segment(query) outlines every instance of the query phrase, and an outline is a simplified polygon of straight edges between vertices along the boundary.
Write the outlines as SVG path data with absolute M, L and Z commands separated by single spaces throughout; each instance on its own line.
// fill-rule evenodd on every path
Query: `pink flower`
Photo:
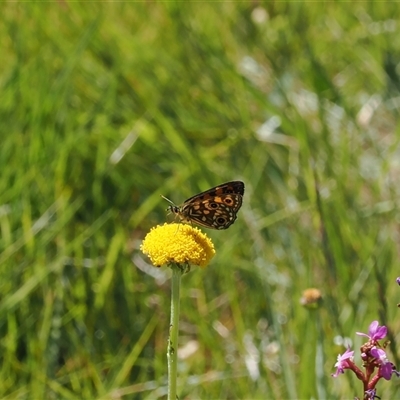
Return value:
M 382 349 L 378 348 L 374 346 L 371 350 L 370 352 L 371 356 L 375 358 L 380 366 L 379 367 L 379 374 L 386 380 L 390 380 L 392 375 L 393 369 L 392 363 L 387 359 L 387 357 L 386 352 Z
M 368 335 L 360 332 L 356 332 L 357 335 L 368 337 L 371 341 L 372 340 L 376 341 L 382 339 L 386 336 L 387 332 L 387 327 L 385 326 L 379 326 L 379 322 L 378 321 L 374 321 L 370 324 L 369 329 L 369 331 Z
M 350 348 L 346 348 L 348 349 L 341 355 L 339 353 L 335 367 L 337 368 L 336 372 L 331 376 L 336 377 L 341 373 L 344 373 L 344 369 L 349 368 L 349 365 L 347 360 L 353 358 L 354 352 L 355 351 L 350 351 Z

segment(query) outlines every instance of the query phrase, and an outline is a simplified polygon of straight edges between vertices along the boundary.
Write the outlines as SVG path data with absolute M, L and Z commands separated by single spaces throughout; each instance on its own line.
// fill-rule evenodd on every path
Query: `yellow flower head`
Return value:
M 302 305 L 307 308 L 318 308 L 321 303 L 322 299 L 322 294 L 319 289 L 313 288 L 309 288 L 305 290 L 304 289 L 302 296 L 300 300 L 301 305 Z
M 213 244 L 209 237 L 197 228 L 184 224 L 170 223 L 172 224 L 166 224 L 152 228 L 143 241 L 140 247 L 141 251 L 148 256 L 153 264 L 158 267 L 162 265 L 174 263 L 184 265 L 190 264 L 205 267 L 210 261 L 215 253 Z

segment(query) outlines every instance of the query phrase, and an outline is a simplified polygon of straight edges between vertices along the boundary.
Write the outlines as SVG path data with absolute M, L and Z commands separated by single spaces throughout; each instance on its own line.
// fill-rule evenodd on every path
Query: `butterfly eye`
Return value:
M 225 198 L 225 203 L 229 205 L 233 203 L 232 199 L 228 198 L 226 200 Z

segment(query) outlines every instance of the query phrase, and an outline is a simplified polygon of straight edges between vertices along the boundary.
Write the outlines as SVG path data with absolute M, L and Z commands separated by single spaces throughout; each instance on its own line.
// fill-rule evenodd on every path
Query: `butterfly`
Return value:
M 226 229 L 233 224 L 237 217 L 237 213 L 242 204 L 244 192 L 244 183 L 241 181 L 232 181 L 217 186 L 200 193 L 188 199 L 180 206 L 175 205 L 172 201 L 162 196 L 166 200 L 173 204 L 166 209 L 178 216 L 182 222 L 192 223 L 209 228 L 221 230 Z

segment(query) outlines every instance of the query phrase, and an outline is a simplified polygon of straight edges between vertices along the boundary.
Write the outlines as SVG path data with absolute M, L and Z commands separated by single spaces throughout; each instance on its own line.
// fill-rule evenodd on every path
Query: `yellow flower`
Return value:
M 307 308 L 318 308 L 322 300 L 322 295 L 319 289 L 313 288 L 309 288 L 305 290 L 304 289 L 302 296 L 300 300 L 301 305 L 302 305 Z
M 141 251 L 148 256 L 153 264 L 158 267 L 165 264 L 197 265 L 204 268 L 210 261 L 215 253 L 213 244 L 209 237 L 200 230 L 189 225 L 183 224 L 172 223 L 152 228 L 143 241 L 140 247 Z

